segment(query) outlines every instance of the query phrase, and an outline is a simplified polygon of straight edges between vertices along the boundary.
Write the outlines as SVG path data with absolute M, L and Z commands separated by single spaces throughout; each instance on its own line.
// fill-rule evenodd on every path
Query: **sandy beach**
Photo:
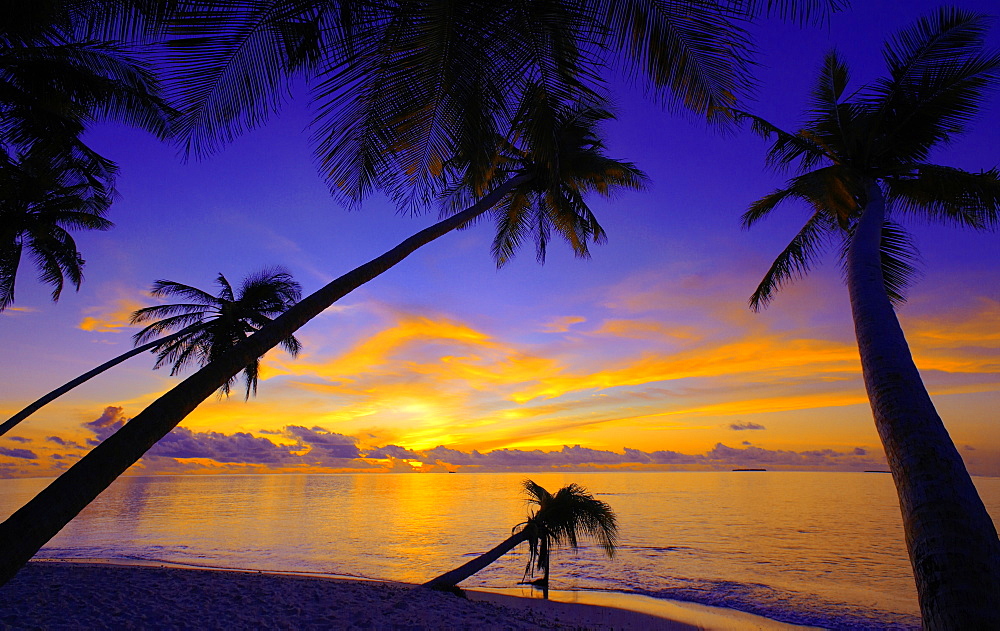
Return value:
M 202 629 L 499 629 L 521 630 L 586 628 L 601 629 L 690 629 L 694 627 L 634 612 L 568 603 L 532 603 L 524 608 L 515 605 L 519 599 L 498 597 L 494 602 L 474 601 L 408 584 L 267 574 L 263 573 L 124 566 L 86 563 L 34 562 L 25 567 L 12 582 L 0 589 L 0 624 L 6 628 L 79 629 L 197 628 Z
M 9 583 L 0 590 L 0 627 L 12 629 L 250 629 L 500 629 L 521 630 L 544 629 L 647 629 L 652 630 L 797 628 L 734 612 L 681 607 L 674 619 L 615 607 L 538 600 L 488 592 L 468 591 L 468 598 L 428 590 L 411 584 L 249 572 L 89 563 L 39 561 L 30 563 Z

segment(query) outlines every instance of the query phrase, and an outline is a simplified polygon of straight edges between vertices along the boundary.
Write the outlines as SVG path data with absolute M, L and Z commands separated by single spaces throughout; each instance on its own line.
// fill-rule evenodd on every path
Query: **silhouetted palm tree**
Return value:
M 169 44 L 177 51 L 175 79 L 189 151 L 203 153 L 260 123 L 281 105 L 291 85 L 304 78 L 314 92 L 318 165 L 332 190 L 354 201 L 374 190 L 386 190 L 404 201 L 415 191 L 417 199 L 439 189 L 453 159 L 466 166 L 460 180 L 473 192 L 476 203 L 401 242 L 398 246 L 327 285 L 159 398 L 2 524 L 0 535 L 8 544 L 0 557 L 0 582 L 5 582 L 46 542 L 116 478 L 223 383 L 340 298 L 393 266 L 424 244 L 469 223 L 526 187 L 534 200 L 558 189 L 544 178 L 561 173 L 559 153 L 544 147 L 528 147 L 535 158 L 521 169 L 497 169 L 508 143 L 542 140 L 546 130 L 525 125 L 532 117 L 512 118 L 540 91 L 556 119 L 563 105 L 594 96 L 607 50 L 626 51 L 626 65 L 643 71 L 665 102 L 717 118 L 749 84 L 745 19 L 775 7 L 793 13 L 840 4 L 835 0 L 654 3 L 602 0 L 587 3 L 514 1 L 298 3 L 268 2 L 171 3 L 176 30 Z M 587 254 L 581 234 L 598 240 L 604 234 L 570 195 L 559 216 L 573 220 L 549 225 L 570 239 L 578 254 Z M 609 169 L 594 190 L 605 195 L 615 186 L 636 186 L 638 172 L 620 165 Z M 522 213 L 547 225 L 551 213 Z M 500 248 L 517 240 L 499 238 Z M 614 28 L 604 29 L 605 20 L 614 20 Z
M 613 557 L 618 542 L 618 527 L 615 513 L 608 504 L 595 498 L 582 487 L 574 483 L 560 488 L 554 495 L 528 478 L 523 484 L 529 503 L 536 507 L 526 521 L 514 527 L 511 536 L 493 549 L 457 568 L 428 581 L 425 586 L 437 588 L 451 588 L 485 568 L 522 543 L 529 543 L 529 558 L 525 572 L 525 578 L 531 576 L 536 569 L 544 573 L 540 583 L 547 588 L 548 584 L 551 553 L 553 548 L 566 544 L 576 550 L 580 536 L 590 536 L 602 547 L 609 558 Z
M 900 302 L 912 271 L 912 247 L 904 230 L 890 218 L 906 215 L 978 229 L 996 228 L 1000 219 L 1000 174 L 995 170 L 976 174 L 927 162 L 929 151 L 955 137 L 978 109 L 986 91 L 1000 80 L 1000 55 L 983 51 L 987 17 L 956 9 L 942 9 L 891 39 L 883 49 L 889 75 L 845 97 L 849 71 L 836 52 L 827 56 L 812 94 L 811 118 L 798 134 L 787 133 L 756 117 L 750 117 L 757 132 L 776 137 L 767 160 L 777 168 L 797 163 L 802 171 L 783 187 L 753 203 L 743 217 L 744 226 L 751 227 L 785 200 L 798 199 L 808 203 L 812 216 L 778 257 L 751 298 L 752 308 L 764 307 L 784 282 L 808 271 L 827 244 L 840 242 L 867 392 L 899 496 L 908 549 L 916 581 L 925 628 L 959 629 L 1000 628 L 1000 545 L 995 528 L 920 378 L 891 303 Z
M 39 267 L 39 280 L 53 286 L 52 298 L 57 301 L 67 280 L 78 289 L 82 281 L 84 261 L 71 234 L 71 230 L 108 230 L 112 224 L 104 217 L 112 201 L 112 192 L 101 180 L 89 181 L 73 168 L 66 168 L 39 152 L 33 152 L 16 161 L 0 147 L 0 312 L 14 301 L 15 283 L 22 258 L 26 255 Z
M 471 206 L 415 234 L 391 250 L 343 275 L 294 305 L 267 326 L 212 361 L 151 404 L 67 471 L 35 498 L 0 525 L 0 537 L 9 543 L 0 555 L 0 582 L 6 582 L 54 534 L 215 390 L 227 383 L 243 368 L 274 347 L 342 297 L 394 266 L 420 247 L 494 210 L 501 224 L 509 223 L 513 217 L 520 217 L 534 228 L 543 227 L 538 233 L 538 251 L 543 253 L 548 231 L 554 230 L 570 243 L 578 255 L 587 256 L 586 241 L 604 236 L 583 198 L 590 191 L 609 197 L 621 188 L 641 188 L 645 176 L 631 163 L 614 160 L 603 155 L 603 146 L 593 128 L 608 115 L 592 105 L 546 113 L 557 127 L 543 138 L 527 127 L 534 116 L 522 117 L 523 131 L 504 143 L 517 152 L 518 160 L 511 163 L 506 156 L 494 158 L 493 176 L 487 180 L 485 194 Z M 543 207 L 536 212 L 523 212 L 522 199 L 541 201 Z M 544 144 L 539 161 L 532 160 L 531 141 Z M 536 112 L 551 104 L 541 98 L 532 109 Z
M 72 229 L 108 229 L 112 224 L 103 217 L 114 196 L 115 165 L 86 146 L 81 139 L 88 125 L 96 120 L 111 120 L 139 126 L 164 139 L 173 111 L 157 96 L 158 84 L 148 64 L 122 44 L 99 38 L 102 23 L 106 31 L 114 21 L 123 20 L 123 3 L 19 2 L 5 7 L 0 25 L 0 168 L 2 175 L 0 206 L 4 221 L 0 252 L 0 311 L 10 305 L 22 247 L 27 245 L 40 269 L 41 281 L 54 285 L 53 300 L 58 299 L 66 276 L 79 289 L 83 262 L 68 232 Z M 58 218 L 49 211 L 58 210 Z
M 135 344 L 156 341 L 157 360 L 154 369 L 171 363 L 171 375 L 177 374 L 192 362 L 203 367 L 271 322 L 273 318 L 285 312 L 301 298 L 301 286 L 282 268 L 271 268 L 246 276 L 237 292 L 222 273 L 217 278 L 218 292 L 214 295 L 192 286 L 165 280 L 156 281 L 151 292 L 153 297 L 177 297 L 190 301 L 185 303 L 158 305 L 142 308 L 132 313 L 132 324 L 151 323 L 134 336 Z M 247 399 L 256 392 L 259 374 L 259 356 L 243 368 Z M 301 343 L 292 335 L 288 335 L 279 343 L 293 357 L 301 350 Z M 220 395 L 229 395 L 235 376 L 220 386 Z M 184 334 L 155 339 L 171 331 Z
M 236 292 L 223 274 L 218 275 L 219 292 L 214 295 L 191 286 L 165 280 L 156 281 L 150 294 L 156 297 L 177 296 L 189 299 L 188 303 L 160 305 L 140 309 L 132 314 L 131 323 L 144 323 L 160 317 L 134 336 L 136 347 L 91 370 L 48 393 L 0 424 L 0 435 L 4 434 L 43 406 L 81 384 L 134 356 L 150 350 L 159 353 L 154 368 L 172 363 L 171 375 L 176 374 L 192 362 L 204 365 L 267 324 L 294 304 L 301 296 L 301 289 L 288 272 L 280 268 L 271 268 L 247 276 Z M 256 391 L 259 369 L 259 357 L 243 368 L 247 390 L 246 398 Z M 294 357 L 302 347 L 297 339 L 290 335 L 280 343 Z M 237 379 L 235 375 L 220 387 L 220 394 L 228 395 L 232 384 Z
M 196 2 L 176 2 L 170 60 L 172 93 L 184 115 L 179 126 L 187 151 L 204 156 L 279 110 L 294 86 L 307 85 L 315 117 L 313 138 L 319 170 L 335 195 L 356 202 L 374 190 L 386 190 L 406 202 L 438 179 L 442 165 L 464 150 L 473 176 L 484 180 L 493 162 L 495 139 L 508 137 L 510 115 L 537 85 L 556 100 L 571 101 L 604 88 L 602 78 L 612 66 L 642 83 L 665 105 L 720 121 L 739 98 L 752 92 L 751 65 L 752 47 L 746 28 L 751 18 L 769 13 L 800 20 L 823 17 L 847 3 L 841 0 L 743 0 L 652 2 L 641 0 L 604 0 L 529 2 L 506 0 L 356 2 Z

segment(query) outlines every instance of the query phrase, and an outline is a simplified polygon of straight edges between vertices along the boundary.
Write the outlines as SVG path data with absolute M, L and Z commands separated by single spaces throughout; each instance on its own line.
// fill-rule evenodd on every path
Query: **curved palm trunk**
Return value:
M 489 551 L 455 569 L 445 573 L 425 583 L 424 587 L 454 587 L 460 582 L 470 577 L 496 561 L 519 544 L 527 541 L 527 533 L 523 530 L 516 533 Z
M 529 175 L 518 175 L 469 208 L 415 234 L 384 254 L 340 277 L 296 304 L 283 314 L 216 360 L 206 365 L 159 398 L 90 452 L 0 525 L 0 541 L 5 542 L 0 556 L 0 585 L 4 584 L 49 540 L 116 479 L 202 402 L 247 365 L 264 354 L 342 297 L 391 268 L 417 249 L 478 217 L 514 188 L 530 180 Z
M 924 629 L 1000 629 L 1000 543 L 995 526 L 981 501 L 961 457 L 937 413 L 914 364 L 903 333 L 883 285 L 879 248 L 886 203 L 876 184 L 869 186 L 869 199 L 847 254 L 847 279 L 865 383 L 877 427 L 897 489 L 903 520 L 906 542 L 916 582 Z
M 106 362 L 59 387 L 38 399 L 11 417 L 0 425 L 0 437 L 26 418 L 45 405 L 79 385 L 134 356 L 155 348 L 176 338 L 180 337 L 188 331 L 189 327 L 165 337 L 148 343 L 135 348 Z

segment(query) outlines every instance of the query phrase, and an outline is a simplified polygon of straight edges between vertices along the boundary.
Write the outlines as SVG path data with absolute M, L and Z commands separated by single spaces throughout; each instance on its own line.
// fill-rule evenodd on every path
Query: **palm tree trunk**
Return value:
M 516 533 L 489 551 L 455 569 L 445 573 L 425 583 L 424 587 L 453 587 L 496 561 L 519 544 L 527 540 L 526 530 Z
M 549 587 L 550 565 L 550 553 L 551 555 L 550 541 L 548 536 L 543 536 L 541 543 L 541 557 L 543 561 L 543 580 L 542 584 L 543 592 L 543 598 L 548 600 Z
M 188 332 L 190 326 L 166 337 L 153 341 L 135 348 L 106 362 L 59 387 L 38 399 L 11 417 L 0 425 L 0 437 L 6 433 L 26 418 L 45 405 L 79 385 L 134 356 L 157 347 L 179 337 Z
M 914 574 L 925 629 L 1000 629 L 1000 543 L 993 521 L 985 508 L 957 450 L 926 391 L 884 287 L 880 261 L 881 230 L 885 216 L 885 201 L 877 183 L 869 186 L 869 199 L 847 253 L 847 281 L 865 382 L 875 421 L 898 493 L 908 550 Z
M 278 344 L 342 297 L 391 268 L 420 247 L 466 224 L 487 211 L 513 189 L 530 180 L 531 176 L 522 174 L 514 177 L 469 208 L 417 233 L 382 255 L 340 277 L 296 304 L 280 316 L 216 360 L 209 363 L 159 398 L 90 452 L 0 525 L 0 540 L 5 543 L 0 555 L 0 585 L 5 584 L 30 558 L 119 476 L 139 459 L 203 401 L 247 365 Z

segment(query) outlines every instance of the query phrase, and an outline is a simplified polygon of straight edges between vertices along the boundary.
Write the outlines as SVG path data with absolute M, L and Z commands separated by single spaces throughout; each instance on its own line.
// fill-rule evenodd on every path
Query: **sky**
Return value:
M 586 260 L 576 259 L 564 243 L 552 243 L 547 262 L 539 266 L 530 247 L 499 271 L 488 253 L 493 234 L 488 222 L 447 235 L 333 306 L 297 333 L 304 349 L 297 359 L 275 350 L 264 357 L 257 398 L 208 399 L 130 471 L 137 474 L 274 472 L 727 469 L 735 466 L 821 470 L 884 469 L 885 462 L 862 382 L 846 290 L 833 252 L 808 276 L 783 289 L 768 309 L 754 314 L 746 302 L 773 259 L 807 219 L 807 209 L 791 203 L 748 232 L 738 222 L 748 204 L 782 184 L 783 177 L 764 168 L 766 143 L 747 131 L 719 132 L 688 116 L 666 113 L 631 85 L 614 80 L 618 120 L 605 126 L 609 155 L 637 163 L 651 178 L 649 190 L 590 201 L 609 236 Z M 436 220 L 434 214 L 403 215 L 377 197 L 350 211 L 331 200 L 310 159 L 307 103 L 299 98 L 264 126 L 205 160 L 184 162 L 174 148 L 136 131 L 104 124 L 88 134 L 90 145 L 121 165 L 112 231 L 77 234 L 87 277 L 79 293 L 67 291 L 57 304 L 29 273 L 19 279 L 14 307 L 0 314 L 0 413 L 9 416 L 42 394 L 132 347 L 128 313 L 157 302 L 147 292 L 155 279 L 168 279 L 211 290 L 219 272 L 235 283 L 247 274 L 274 265 L 285 266 L 309 293 Z M 934 402 L 973 474 L 1000 476 L 1000 235 L 909 221 L 922 256 L 922 275 L 898 315 Z M 833 16 L 827 27 L 802 27 L 769 20 L 752 28 L 759 47 L 759 98 L 750 109 L 783 128 L 796 130 L 823 53 L 835 46 L 849 62 L 855 87 L 880 76 L 882 41 L 938 4 L 855 0 L 854 10 Z M 54 476 L 179 381 L 147 354 L 135 357 L 46 406 L 0 440 L 0 477 Z M 931 156 L 938 163 L 979 171 L 1000 164 L 999 100 L 994 94 L 966 135 Z M 963 8 L 996 13 L 994 1 L 956 2 Z M 989 45 L 1000 48 L 997 23 Z

